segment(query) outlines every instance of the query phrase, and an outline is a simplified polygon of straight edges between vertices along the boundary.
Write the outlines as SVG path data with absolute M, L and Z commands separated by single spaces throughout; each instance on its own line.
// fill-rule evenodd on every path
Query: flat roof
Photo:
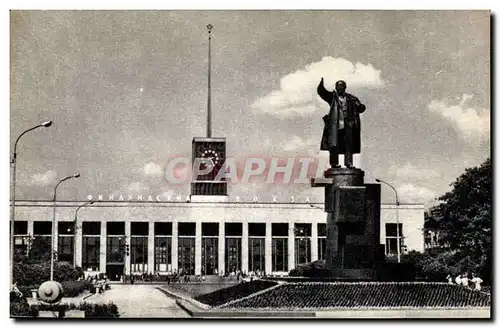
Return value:
M 112 201 L 96 201 L 92 204 L 86 205 L 88 207 L 172 207 L 222 207 L 262 208 L 281 208 L 314 209 L 323 208 L 325 203 L 285 202 L 254 202 L 250 201 L 242 202 L 197 202 L 175 201 L 147 201 L 125 201 L 116 200 Z M 16 206 L 23 206 L 46 207 L 53 206 L 53 200 L 16 200 Z M 55 203 L 61 207 L 68 207 L 79 206 L 90 201 L 89 200 L 77 201 L 59 200 Z M 424 209 L 424 205 L 416 203 L 400 203 L 399 209 Z M 397 208 L 396 204 L 392 203 L 381 203 L 381 207 L 387 209 Z

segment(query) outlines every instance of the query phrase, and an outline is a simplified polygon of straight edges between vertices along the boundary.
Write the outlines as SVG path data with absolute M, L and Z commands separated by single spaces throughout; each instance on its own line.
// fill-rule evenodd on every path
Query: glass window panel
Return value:
M 217 271 L 218 263 L 218 238 L 204 237 L 202 240 L 202 275 L 211 275 L 218 274 L 218 269 Z
M 58 261 L 64 262 L 68 262 L 72 264 L 73 264 L 74 257 L 73 253 L 74 247 L 74 237 L 72 236 L 58 236 L 58 244 L 57 257 Z
M 189 237 L 178 237 L 178 263 L 179 273 L 193 275 L 195 268 L 195 238 Z
M 131 238 L 130 256 L 131 270 L 133 272 L 148 272 L 147 263 L 148 247 L 147 243 L 148 237 L 139 237 L 135 236 Z
M 100 237 L 92 237 L 84 236 L 82 244 L 82 268 L 86 271 L 99 271 L 100 249 Z
M 155 237 L 155 272 L 164 272 L 171 271 L 171 255 L 172 251 L 171 242 L 171 237 Z
M 265 238 L 249 238 L 249 272 L 255 272 L 259 271 L 261 272 L 265 271 Z
M 288 238 L 273 238 L 272 243 L 272 268 L 273 272 L 279 271 L 283 272 L 284 271 L 288 271 Z
M 27 235 L 28 233 L 28 222 L 26 221 L 15 221 L 14 224 L 14 235 Z
M 241 238 L 233 238 L 227 237 L 225 240 L 226 245 L 225 246 L 225 271 L 229 273 L 237 271 L 241 269 Z

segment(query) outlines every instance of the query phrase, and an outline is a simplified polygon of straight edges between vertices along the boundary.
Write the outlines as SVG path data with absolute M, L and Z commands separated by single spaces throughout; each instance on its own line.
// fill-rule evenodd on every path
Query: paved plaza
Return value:
M 186 318 L 191 316 L 178 306 L 173 299 L 156 289 L 155 285 L 113 285 L 111 289 L 102 294 L 95 295 L 88 298 L 87 301 L 91 301 L 97 303 L 103 303 L 112 302 L 117 305 L 120 314 L 120 318 Z

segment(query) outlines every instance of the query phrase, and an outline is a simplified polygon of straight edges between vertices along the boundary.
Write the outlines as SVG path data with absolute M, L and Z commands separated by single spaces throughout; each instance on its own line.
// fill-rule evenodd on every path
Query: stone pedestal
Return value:
M 332 277 L 375 279 L 377 262 L 379 258 L 375 255 L 380 243 L 380 184 L 364 184 L 364 172 L 356 168 L 332 168 L 327 170 L 322 178 L 312 180 L 312 187 L 325 187 L 325 210 L 327 214 L 326 251 L 326 266 Z

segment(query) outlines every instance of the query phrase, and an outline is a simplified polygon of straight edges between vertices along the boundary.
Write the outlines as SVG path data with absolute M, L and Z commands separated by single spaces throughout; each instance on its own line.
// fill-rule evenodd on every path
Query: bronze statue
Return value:
M 330 155 L 330 164 L 332 168 L 337 168 L 341 166 L 338 163 L 338 154 L 345 154 L 344 162 L 345 166 L 350 168 L 353 167 L 353 154 L 360 153 L 361 143 L 360 133 L 361 127 L 360 116 L 359 114 L 364 112 L 366 108 L 354 95 L 345 92 L 347 87 L 346 82 L 341 80 L 336 82 L 334 91 L 325 90 L 323 78 L 321 80 L 317 88 L 317 92 L 320 97 L 330 105 L 329 114 L 322 117 L 325 124 L 320 149 L 329 151 Z

